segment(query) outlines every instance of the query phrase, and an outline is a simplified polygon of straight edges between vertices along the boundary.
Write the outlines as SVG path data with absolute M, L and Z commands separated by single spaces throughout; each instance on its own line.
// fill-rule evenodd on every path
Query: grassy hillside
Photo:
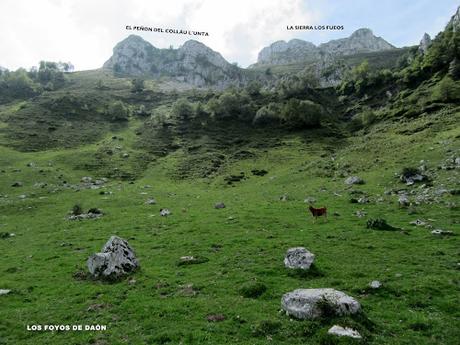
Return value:
M 357 58 L 348 62 L 356 67 L 338 89 L 315 89 L 302 77 L 285 77 L 279 84 L 265 88 L 255 82 L 242 89 L 230 89 L 223 92 L 199 89 L 166 79 L 141 82 L 117 77 L 100 70 L 57 75 L 59 83 L 50 84 L 19 74 L 30 93 L 12 93 L 0 101 L 0 252 L 0 289 L 12 290 L 1 295 L 0 344 L 218 344 L 457 344 L 460 337 L 459 281 L 460 109 L 460 72 L 455 50 L 445 50 L 443 41 L 454 37 L 449 32 L 436 41 L 425 57 L 419 55 L 403 69 L 381 72 L 373 70 L 371 65 L 390 61 Z M 362 305 L 362 313 L 352 317 L 328 315 L 315 321 L 297 320 L 285 315 L 280 305 L 282 295 L 297 288 L 336 288 L 356 298 Z M 88 257 L 99 250 L 113 234 L 130 241 L 142 268 L 119 281 L 110 283 L 90 278 L 86 264 Z M 316 255 L 314 267 L 305 273 L 287 270 L 282 262 L 288 248 L 304 246 Z M 50 332 L 28 330 L 32 325 L 107 325 L 106 331 Z M 326 334 L 334 324 L 355 328 L 364 337 L 359 341 Z M 103 211 L 101 218 L 69 220 L 69 211 L 80 207 L 85 211 L 95 207 Z M 309 204 L 328 208 L 328 218 L 315 221 L 308 211 Z M 400 176 L 409 173 L 423 175 L 423 182 L 403 183 Z M 347 185 L 344 180 L 355 175 L 364 180 L 363 184 Z M 198 258 L 194 264 L 180 264 L 183 256 Z M 392 227 L 383 230 L 370 226 L 384 221 Z M 383 284 L 376 290 L 368 285 L 375 279 Z M 164 207 L 173 212 L 165 218 L 159 215 Z M 214 207 L 218 201 L 226 204 L 222 210 Z M 398 202 L 405 195 L 407 203 Z
M 433 236 L 430 229 L 408 225 L 419 217 L 436 228 L 458 232 L 458 169 L 437 169 L 460 154 L 459 108 L 407 120 L 384 121 L 347 139 L 326 138 L 322 129 L 267 136 L 266 145 L 249 147 L 249 157 L 243 156 L 220 166 L 217 174 L 207 178 L 177 176 L 196 157 L 192 151 L 179 148 L 168 155 L 143 162 L 144 152 L 139 149 L 135 132 L 140 123 L 134 118 L 118 128 L 103 128 L 91 143 L 72 148 L 58 148 L 25 154 L 2 145 L 0 157 L 0 232 L 16 234 L 0 240 L 2 252 L 0 288 L 12 289 L 11 294 L 0 297 L 2 305 L 1 343 L 8 344 L 294 344 L 353 343 L 325 334 L 332 324 L 350 325 L 359 330 L 368 344 L 455 344 L 459 337 L 458 282 L 458 236 Z M 363 305 L 363 314 L 356 318 L 325 319 L 313 322 L 293 320 L 279 312 L 281 295 L 295 288 L 333 287 L 356 297 Z M 115 234 L 127 239 L 134 249 L 141 264 L 140 271 L 118 283 L 110 284 L 87 279 L 85 263 L 88 256 L 99 250 L 109 237 Z M 314 272 L 303 276 L 287 271 L 282 264 L 286 249 L 303 245 L 317 255 Z M 25 330 L 28 324 L 106 324 L 109 330 L 102 332 L 34 332 Z M 423 159 L 433 184 L 406 186 L 396 176 L 404 167 L 420 165 Z M 105 213 L 99 220 L 68 221 L 65 216 L 77 202 L 85 209 L 99 206 Z M 328 206 L 330 219 L 314 222 L 307 212 L 306 196 L 316 198 L 315 206 Z M 255 282 L 263 283 L 267 290 L 258 298 L 241 297 L 240 287 Z M 400 231 L 382 231 L 366 229 L 366 220 L 381 217 Z M 99 189 L 88 188 L 80 180 L 86 175 L 95 178 L 110 177 Z M 189 266 L 177 266 L 179 258 L 186 255 L 205 257 L 209 261 Z M 396 192 L 405 189 L 414 205 L 408 208 L 399 207 Z M 110 172 L 130 168 L 137 173 L 133 184 Z M 359 175 L 367 183 L 354 187 L 345 186 L 344 179 L 350 175 Z M 111 145 L 115 153 L 107 161 L 92 156 Z M 229 186 L 225 178 L 242 172 L 246 178 Z M 350 203 L 351 198 L 366 195 L 371 202 L 364 204 Z M 376 278 L 384 284 L 380 290 L 370 290 L 367 285 Z M 226 320 L 211 323 L 206 316 L 222 313 Z M 416 205 L 417 195 L 429 194 L 429 201 Z M 169 217 L 160 217 L 159 210 L 165 206 L 173 212 Z M 252 176 L 252 169 L 268 170 L 265 176 Z M 228 206 L 220 211 L 212 206 L 221 200 Z M 245 134 L 233 131 L 234 139 L 246 140 Z M 216 145 L 213 150 L 227 157 L 228 152 Z M 156 205 L 144 204 L 150 196 L 158 200 Z M 16 180 L 23 183 L 22 187 L 11 187 Z M 355 215 L 362 210 L 366 215 L 360 218 Z M 123 152 L 129 153 L 129 158 L 120 158 Z M 285 194 L 288 201 L 279 200 Z

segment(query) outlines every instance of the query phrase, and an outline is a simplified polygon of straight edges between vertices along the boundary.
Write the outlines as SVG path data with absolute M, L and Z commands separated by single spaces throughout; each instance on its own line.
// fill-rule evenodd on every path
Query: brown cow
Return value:
M 315 220 L 319 217 L 324 215 L 327 221 L 327 208 L 325 207 L 319 208 L 315 208 L 311 206 L 309 208 L 310 212 L 311 210 L 312 215 L 315 219 Z

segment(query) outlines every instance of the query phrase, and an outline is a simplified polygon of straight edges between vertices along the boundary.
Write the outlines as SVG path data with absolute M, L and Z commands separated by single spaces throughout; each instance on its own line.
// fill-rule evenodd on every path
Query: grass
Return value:
M 459 232 L 458 195 L 442 194 L 430 204 L 417 205 L 410 211 L 398 206 L 397 195 L 384 193 L 401 189 L 418 192 L 420 185 L 406 186 L 398 180 L 403 167 L 419 165 L 420 160 L 425 160 L 433 183 L 432 192 L 438 188 L 459 189 L 459 171 L 436 169 L 448 157 L 460 155 L 460 113 L 454 108 L 407 120 L 403 118 L 383 121 L 348 138 L 336 139 L 323 130 L 289 133 L 253 134 L 229 127 L 226 137 L 222 128 L 198 138 L 184 135 L 181 142 L 162 157 L 144 150 L 152 143 L 136 133 L 143 122 L 134 118 L 118 128 L 106 127 L 89 140 L 64 148 L 60 145 L 35 152 L 20 152 L 10 147 L 0 146 L 0 232 L 16 234 L 0 238 L 0 288 L 13 290 L 10 294 L 1 296 L 0 344 L 298 344 L 338 344 L 359 342 L 331 337 L 326 332 L 334 323 L 360 330 L 363 337 L 362 344 L 456 344 L 460 336 L 458 298 L 458 236 L 434 237 L 428 229 L 410 226 L 409 222 L 418 218 L 429 219 L 434 227 Z M 332 287 L 357 298 L 363 306 L 363 314 L 353 318 L 336 316 L 316 321 L 292 320 L 279 311 L 282 294 L 294 289 Z M 100 250 L 112 234 L 128 240 L 140 261 L 141 269 L 116 284 L 87 279 L 85 262 L 91 254 Z M 317 256 L 312 274 L 297 274 L 284 267 L 283 261 L 287 248 L 305 246 Z M 27 324 L 105 324 L 107 332 L 50 332 L 28 331 Z M 95 207 L 102 209 L 104 215 L 97 219 L 70 221 L 65 217 L 76 203 L 86 210 Z M 313 221 L 304 202 L 307 196 L 316 198 L 316 206 L 328 206 L 328 220 Z M 207 167 L 204 155 L 210 149 L 213 156 L 223 154 L 222 164 L 211 174 L 202 178 L 200 164 Z M 370 218 L 384 218 L 389 224 L 406 231 L 374 231 L 365 227 Z M 110 179 L 101 189 L 85 189 L 79 184 L 83 176 Z M 349 199 L 358 190 L 369 196 L 369 204 L 350 204 Z M 20 104 L 2 106 L 0 121 L 20 110 Z M 345 176 L 359 175 L 366 184 L 350 187 L 344 184 Z M 240 176 L 243 171 L 246 178 L 228 185 L 226 176 Z M 383 287 L 372 291 L 368 286 L 372 280 L 381 280 Z M 194 264 L 178 264 L 183 256 L 198 258 Z M 169 208 L 173 213 L 167 217 L 159 216 L 160 208 Z M 218 322 L 207 321 L 208 315 L 224 315 Z M 120 97 L 134 97 L 120 86 Z M 264 176 L 252 175 L 253 170 L 267 170 Z M 213 204 L 223 201 L 225 209 L 215 209 Z M 362 219 L 354 215 L 359 209 L 367 213 Z M 144 204 L 148 198 L 156 198 L 156 205 Z M 16 181 L 23 182 L 23 187 L 10 187 Z M 194 152 L 192 144 L 202 145 Z

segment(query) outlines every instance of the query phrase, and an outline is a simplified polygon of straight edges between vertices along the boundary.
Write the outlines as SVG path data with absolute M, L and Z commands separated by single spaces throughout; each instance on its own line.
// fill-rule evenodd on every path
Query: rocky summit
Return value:
M 139 36 L 135 35 L 131 35 L 113 47 L 113 54 L 103 66 L 104 69 L 111 70 L 117 74 L 121 75 L 147 77 L 172 77 L 174 80 L 187 83 L 197 87 L 213 86 L 219 88 L 223 88 L 230 85 L 239 85 L 245 82 L 245 75 L 243 70 L 225 60 L 219 53 L 214 51 L 202 43 L 194 40 L 189 40 L 177 49 L 161 49 L 157 48 Z
M 356 54 L 361 53 L 376 52 L 385 50 L 394 49 L 395 47 L 380 37 L 375 36 L 371 30 L 366 28 L 357 29 L 350 37 L 330 41 L 317 46 L 312 43 L 298 39 L 293 39 L 288 42 L 282 41 L 278 41 L 262 49 L 258 56 L 257 65 L 276 65 L 293 63 L 306 61 L 330 59 L 335 56 Z

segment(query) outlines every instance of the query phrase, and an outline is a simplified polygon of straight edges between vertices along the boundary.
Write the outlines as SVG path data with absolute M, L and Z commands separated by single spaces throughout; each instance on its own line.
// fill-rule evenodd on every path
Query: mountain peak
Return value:
M 199 41 L 193 40 L 188 40 L 179 49 L 162 49 L 156 48 L 141 37 L 136 35 L 130 35 L 117 44 L 113 50 L 113 54 L 103 67 L 112 70 L 116 73 L 129 76 L 154 77 L 168 76 L 177 80 L 191 84 L 198 87 L 211 86 L 222 88 L 230 84 L 238 84 L 244 79 L 240 70 L 228 62 L 218 53 Z

